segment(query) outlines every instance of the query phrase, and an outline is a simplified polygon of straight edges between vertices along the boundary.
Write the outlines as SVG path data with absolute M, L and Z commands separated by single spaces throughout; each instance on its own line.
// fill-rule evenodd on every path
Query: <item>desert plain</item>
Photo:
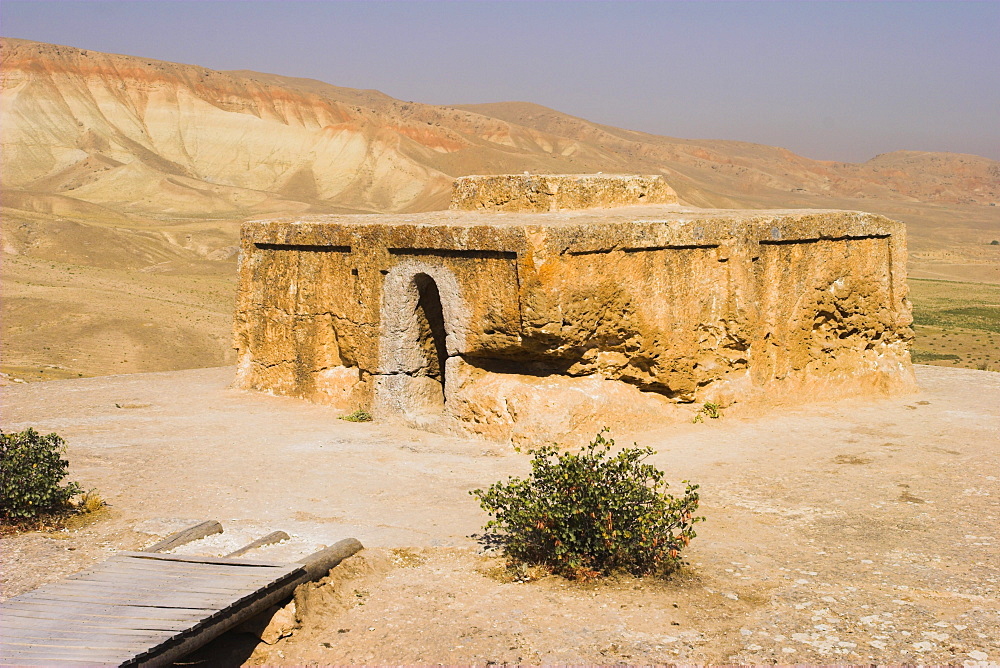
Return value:
M 317 585 L 304 585 L 296 596 L 298 621 L 271 629 L 264 643 L 248 629 L 227 635 L 187 661 L 196 665 L 407 663 L 881 663 L 962 664 L 995 663 L 1000 655 L 1000 547 L 995 530 L 1000 517 L 1000 415 L 1000 375 L 992 372 L 917 365 L 920 393 L 889 399 L 856 399 L 781 408 L 763 415 L 726 414 L 716 420 L 614 434 L 619 445 L 635 442 L 658 450 L 651 461 L 666 471 L 675 493 L 685 479 L 701 484 L 703 522 L 686 553 L 688 565 L 670 580 L 622 578 L 576 583 L 552 576 L 515 582 L 475 538 L 487 517 L 469 491 L 528 471 L 530 456 L 505 446 L 379 424 L 345 422 L 321 405 L 232 389 L 233 367 L 16 384 L 3 388 L 5 429 L 56 431 L 69 440 L 72 477 L 102 493 L 110 504 L 104 515 L 79 528 L 4 538 L 3 596 L 11 596 L 65 576 L 121 550 L 138 549 L 200 520 L 218 519 L 226 531 L 176 549 L 180 553 L 222 555 L 273 530 L 285 530 L 292 540 L 253 552 L 255 558 L 288 562 L 348 536 L 367 546 Z

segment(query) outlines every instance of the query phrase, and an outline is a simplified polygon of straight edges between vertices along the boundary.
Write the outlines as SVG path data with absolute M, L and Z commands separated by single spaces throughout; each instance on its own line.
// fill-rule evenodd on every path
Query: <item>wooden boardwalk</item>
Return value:
M 289 596 L 296 585 L 313 578 L 305 563 L 281 564 L 235 559 L 156 554 L 144 552 L 123 552 L 94 568 L 0 603 L 0 665 L 82 666 L 87 665 L 166 665 L 227 629 Z

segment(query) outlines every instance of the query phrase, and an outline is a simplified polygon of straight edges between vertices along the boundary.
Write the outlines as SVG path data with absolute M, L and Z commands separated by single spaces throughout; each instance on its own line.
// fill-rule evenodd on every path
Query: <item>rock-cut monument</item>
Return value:
M 905 279 L 905 232 L 903 224 L 869 213 L 826 210 L 710 210 L 681 207 L 673 190 L 660 176 L 527 175 L 462 177 L 455 181 L 451 210 L 416 214 L 310 216 L 249 222 L 243 226 L 236 319 L 237 386 L 308 399 L 346 411 L 364 408 L 379 418 L 395 417 L 431 429 L 465 430 L 498 440 L 542 442 L 591 435 L 602 426 L 637 426 L 690 417 L 701 403 L 757 405 L 855 395 L 885 395 L 912 390 L 914 382 L 908 349 L 911 319 Z

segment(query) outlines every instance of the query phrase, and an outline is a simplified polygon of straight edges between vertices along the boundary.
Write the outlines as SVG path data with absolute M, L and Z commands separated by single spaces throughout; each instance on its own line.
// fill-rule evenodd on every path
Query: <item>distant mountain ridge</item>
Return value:
M 532 171 L 553 173 L 626 172 L 664 174 L 687 203 L 703 206 L 821 206 L 829 197 L 951 204 L 984 204 L 1000 200 L 1000 163 L 980 156 L 896 151 L 859 164 L 809 160 L 781 148 L 733 141 L 676 139 L 597 124 L 531 103 L 513 102 L 444 107 L 397 100 L 377 91 L 348 89 L 317 81 L 244 71 L 221 72 L 200 67 L 9 38 L 2 38 L 2 178 L 5 205 L 25 210 L 85 217 L 109 215 L 155 219 L 197 217 L 236 218 L 274 213 L 357 211 L 415 211 L 446 207 L 452 178 L 466 174 Z

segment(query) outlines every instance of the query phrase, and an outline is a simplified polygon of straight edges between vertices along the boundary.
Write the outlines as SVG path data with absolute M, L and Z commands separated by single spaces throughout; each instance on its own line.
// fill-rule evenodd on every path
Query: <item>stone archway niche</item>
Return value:
M 398 263 L 385 278 L 382 307 L 382 328 L 380 344 L 381 372 L 376 379 L 375 413 L 381 415 L 404 415 L 417 421 L 434 420 L 443 413 L 448 392 L 447 368 L 449 359 L 460 352 L 459 314 L 463 312 L 457 279 L 443 266 L 412 260 Z

